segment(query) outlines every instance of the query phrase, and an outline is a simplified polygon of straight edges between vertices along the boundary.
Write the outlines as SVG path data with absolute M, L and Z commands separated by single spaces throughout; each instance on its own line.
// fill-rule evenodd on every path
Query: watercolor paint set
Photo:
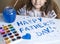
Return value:
M 8 44 L 19 39 L 21 39 L 21 36 L 19 34 L 11 24 L 7 26 L 0 27 L 0 30 L 2 30 L 1 34 L 3 37 L 6 43 L 7 44 Z

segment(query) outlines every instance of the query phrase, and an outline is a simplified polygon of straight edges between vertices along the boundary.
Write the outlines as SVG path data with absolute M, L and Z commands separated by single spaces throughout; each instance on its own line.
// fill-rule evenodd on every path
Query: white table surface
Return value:
M 22 40 L 17 42 L 19 43 L 15 42 L 11 44 L 60 44 L 60 19 L 53 19 L 51 20 L 55 21 L 56 24 L 55 25 L 57 29 L 59 32 L 58 32 L 56 37 L 54 36 L 53 35 L 57 33 L 53 32 L 55 33 L 52 33 L 52 35 L 53 36 L 49 37 L 51 35 L 45 35 L 46 38 L 42 40 L 44 41 L 42 41 L 38 39 L 34 40 L 36 39 L 28 40 Z M 18 19 L 14 20 L 16 21 L 10 24 L 13 24 L 17 21 L 22 20 L 23 17 L 24 19 L 24 15 L 22 18 L 22 16 L 18 16 L 18 14 L 16 18 Z M 8 24 L 10 23 L 5 23 L 2 16 L 0 16 L 0 25 L 4 24 Z M 0 34 L 0 44 L 5 44 L 3 43 L 3 39 Z M 43 18 L 45 22 L 46 19 L 47 21 L 52 19 L 48 18 Z M 49 40 L 51 39 L 49 38 L 54 38 L 54 41 L 53 39 Z M 44 38 L 43 35 L 42 37 Z M 41 37 L 41 39 L 42 39 L 42 38 Z M 55 38 L 56 38 L 56 39 L 55 40 Z M 46 39 L 47 39 L 47 40 L 46 41 Z

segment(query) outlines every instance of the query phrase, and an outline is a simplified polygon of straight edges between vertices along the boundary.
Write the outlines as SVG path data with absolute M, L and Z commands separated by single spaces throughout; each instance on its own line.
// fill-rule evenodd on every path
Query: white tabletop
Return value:
M 15 22 L 12 23 L 6 23 L 6 22 L 4 22 L 4 20 L 2 19 L 4 17 L 0 16 L 0 27 L 1 25 L 8 25 L 8 24 L 12 24 L 15 28 L 21 35 L 22 36 L 27 33 L 27 32 L 31 34 L 31 40 L 25 40 L 25 39 L 19 41 L 16 41 L 17 42 L 11 43 L 11 44 L 60 44 L 60 19 L 50 19 L 50 18 L 43 18 L 41 19 L 42 21 L 39 21 L 38 18 L 35 18 L 35 17 L 28 17 L 29 16 L 25 17 L 25 16 L 20 16 L 18 15 L 16 16 L 16 19 Z M 48 26 L 45 26 L 43 28 L 41 28 L 42 30 L 39 31 L 40 28 L 38 28 L 38 30 L 35 29 L 35 28 L 33 28 L 34 30 L 29 30 L 27 31 L 25 30 L 23 31 L 23 33 L 22 33 L 19 31 L 19 28 L 23 27 L 22 28 L 25 28 L 25 27 L 32 26 L 33 27 L 34 25 L 41 24 L 41 26 L 44 25 L 42 23 L 46 23 L 47 22 L 51 28 L 52 30 L 55 30 L 50 33 L 47 34 L 43 34 L 41 36 L 38 36 L 38 34 L 36 35 L 36 32 L 39 32 L 43 30 L 43 28 L 45 29 L 45 28 L 47 28 Z M 36 22 L 33 22 L 31 21 L 31 23 L 30 22 L 26 22 L 30 24 L 22 25 L 21 26 L 17 26 L 17 24 L 15 23 L 22 21 L 23 22 L 23 21 L 28 21 L 29 20 L 35 19 Z M 0 44 L 3 44 L 3 42 L 2 42 L 2 38 L 0 38 Z M 54 27 L 52 28 L 52 27 Z M 0 36 L 1 37 L 1 36 Z

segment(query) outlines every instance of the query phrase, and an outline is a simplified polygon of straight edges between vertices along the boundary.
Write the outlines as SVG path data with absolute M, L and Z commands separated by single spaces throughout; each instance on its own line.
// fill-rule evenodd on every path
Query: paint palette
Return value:
M 16 31 L 14 27 L 10 24 L 11 25 L 6 26 L 2 25 L 4 26 L 0 27 L 0 30 L 2 30 L 1 36 L 2 35 L 6 43 L 7 44 L 8 44 L 19 39 L 21 39 L 21 38 L 20 34 Z

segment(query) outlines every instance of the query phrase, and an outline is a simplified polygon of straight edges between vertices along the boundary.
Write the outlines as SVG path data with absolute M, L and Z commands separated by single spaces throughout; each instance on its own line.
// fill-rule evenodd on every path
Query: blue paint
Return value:
M 21 33 L 25 30 L 22 28 L 19 29 Z
M 19 21 L 21 22 L 17 22 L 17 24 L 18 26 L 25 25 L 29 24 L 29 22 L 25 21 Z
M 12 41 L 15 41 L 17 39 L 13 38 Z
M 44 35 L 50 33 L 50 31 L 47 27 L 46 29 L 43 29 L 42 34 Z
M 43 18 L 34 19 L 34 18 L 30 20 L 25 20 L 17 22 L 17 24 L 18 26 L 30 24 L 35 23 L 37 23 L 37 21 L 40 21 L 41 23 L 42 19 Z
M 39 24 L 36 25 L 32 25 L 36 28 L 35 29 L 41 28 L 45 27 Z
M 20 32 L 22 33 L 25 29 L 25 31 L 29 31 L 31 30 L 27 27 L 24 28 L 26 29 L 20 28 Z
M 14 34 L 18 32 L 16 31 L 13 32 Z
M 3 28 L 1 27 L 0 27 L 1 30 Z
M 38 18 L 38 19 L 41 23 L 42 19 L 42 18 Z
M 36 32 L 37 35 L 40 36 L 53 32 L 54 32 L 54 30 L 47 28 L 45 29 L 44 29 L 40 32 Z
M 42 33 L 41 32 L 37 32 L 35 33 L 39 36 L 42 36 Z
M 37 19 L 32 19 L 32 20 L 35 24 L 37 21 Z
M 34 29 L 33 26 L 28 26 L 32 29 Z
M 53 28 L 49 26 L 50 30 L 51 29 Z
M 23 25 L 22 21 L 18 22 L 17 23 L 18 26 Z
M 12 30 L 11 28 L 11 31 L 15 31 L 14 27 Z
M 40 28 L 43 28 L 45 26 L 38 24 L 30 26 L 28 26 L 23 28 L 23 27 L 19 29 L 21 33 L 24 31 L 28 31 Z
M 43 24 L 44 26 L 48 26 L 49 24 L 45 22 Z
M 31 30 L 27 27 L 25 27 L 25 31 L 29 31 Z
M 13 7 L 9 7 L 9 6 L 5 8 L 4 9 L 2 13 L 4 14 L 2 14 L 5 22 L 10 23 L 14 22 L 16 18 L 16 11 Z
M 6 34 L 4 35 L 3 36 L 3 37 L 7 37 L 7 34 Z
M 17 31 L 15 30 L 11 32 L 13 32 L 13 33 Z
M 56 29 L 56 27 L 53 27 L 53 29 Z
M 9 36 L 13 34 L 12 33 L 8 33 Z
M 25 34 L 27 35 L 23 35 L 22 38 L 23 39 L 31 39 L 31 35 L 28 33 Z
M 39 25 L 32 25 L 36 28 L 34 29 L 38 29 L 39 27 Z
M 24 26 L 25 25 L 30 24 L 26 21 L 23 21 Z
M 52 20 L 50 20 L 46 23 L 53 24 L 54 24 L 56 23 Z
M 32 24 L 33 22 L 34 21 L 28 20 L 27 21 Z

